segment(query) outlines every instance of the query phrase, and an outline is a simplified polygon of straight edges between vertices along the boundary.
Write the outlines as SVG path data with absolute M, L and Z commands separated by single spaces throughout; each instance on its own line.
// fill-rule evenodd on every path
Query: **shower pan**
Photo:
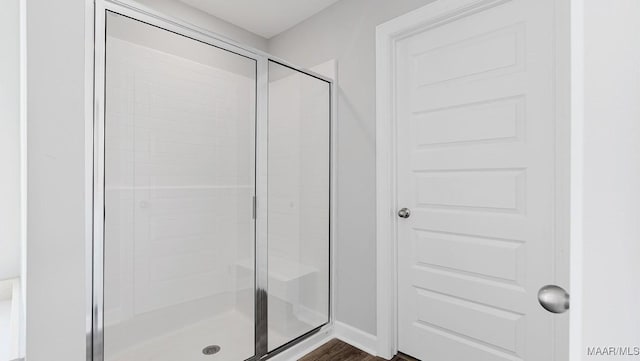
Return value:
M 129 2 L 97 1 L 95 14 L 94 151 L 93 236 L 91 314 L 92 321 L 88 361 L 180 361 L 213 360 L 234 361 L 266 359 L 331 325 L 331 111 L 332 81 L 319 75 Z

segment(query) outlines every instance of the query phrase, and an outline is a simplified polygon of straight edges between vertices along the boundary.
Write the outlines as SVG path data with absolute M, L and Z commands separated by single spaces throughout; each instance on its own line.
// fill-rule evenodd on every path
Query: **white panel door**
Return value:
M 445 21 L 417 32 L 399 41 L 395 49 L 397 144 L 397 206 L 411 209 L 411 217 L 398 220 L 398 257 L 399 350 L 425 361 L 495 361 L 514 360 L 545 361 L 554 360 L 554 316 L 542 309 L 537 300 L 537 290 L 554 280 L 554 166 L 555 162 L 554 63 L 554 4 L 552 0 L 493 1 L 492 6 Z

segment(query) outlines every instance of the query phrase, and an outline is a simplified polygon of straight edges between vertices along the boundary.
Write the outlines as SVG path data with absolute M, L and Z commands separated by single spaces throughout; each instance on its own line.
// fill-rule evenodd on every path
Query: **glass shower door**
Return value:
M 330 280 L 329 264 L 330 250 L 330 115 L 331 103 L 330 83 L 276 62 L 269 60 L 268 192 L 268 348 L 270 352 L 316 329 L 329 322 Z
M 107 11 L 105 87 L 104 282 L 104 361 L 180 361 L 200 360 L 215 353 L 215 360 L 237 361 L 254 356 L 255 264 L 255 227 L 252 208 L 255 189 L 256 61 L 252 59 Z

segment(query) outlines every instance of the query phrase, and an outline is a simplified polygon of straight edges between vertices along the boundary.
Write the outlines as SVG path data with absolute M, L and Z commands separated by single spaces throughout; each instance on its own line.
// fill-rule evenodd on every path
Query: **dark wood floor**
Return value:
M 382 361 L 385 359 L 373 356 L 357 348 L 337 339 L 332 339 L 332 340 L 323 345 L 301 358 L 299 361 Z M 408 356 L 399 354 L 392 359 L 392 361 L 420 361 Z

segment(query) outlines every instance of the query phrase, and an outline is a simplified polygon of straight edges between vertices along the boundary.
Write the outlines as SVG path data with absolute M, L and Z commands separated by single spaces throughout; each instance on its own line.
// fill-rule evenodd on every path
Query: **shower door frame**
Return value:
M 334 248 L 336 209 L 335 145 L 336 133 L 336 94 L 334 80 L 306 69 L 301 68 L 260 50 L 245 46 L 227 38 L 166 15 L 129 0 L 94 0 L 92 15 L 88 19 L 93 26 L 93 38 L 87 39 L 93 51 L 87 78 L 92 80 L 93 97 L 92 101 L 93 117 L 87 120 L 88 133 L 87 149 L 93 153 L 89 156 L 93 161 L 92 167 L 87 170 L 87 177 L 91 180 L 92 198 L 87 210 L 87 219 L 92 228 L 87 242 L 89 251 L 87 257 L 88 288 L 87 297 L 87 350 L 86 361 L 104 361 L 104 213 L 105 146 L 104 129 L 105 124 L 106 28 L 106 16 L 109 11 L 174 33 L 241 56 L 252 59 L 256 62 L 255 174 L 255 222 L 254 243 L 255 266 L 254 273 L 255 290 L 254 303 L 255 344 L 254 355 L 247 360 L 264 360 L 278 355 L 295 345 L 306 341 L 310 343 L 326 338 L 333 328 L 334 322 L 335 299 L 333 289 L 335 273 L 334 264 Z M 269 80 L 268 66 L 270 60 L 329 84 L 329 179 L 329 278 L 328 290 L 329 296 L 328 321 L 322 325 L 269 352 L 267 343 L 268 329 L 267 317 L 268 305 L 268 264 L 267 219 L 268 92 Z

